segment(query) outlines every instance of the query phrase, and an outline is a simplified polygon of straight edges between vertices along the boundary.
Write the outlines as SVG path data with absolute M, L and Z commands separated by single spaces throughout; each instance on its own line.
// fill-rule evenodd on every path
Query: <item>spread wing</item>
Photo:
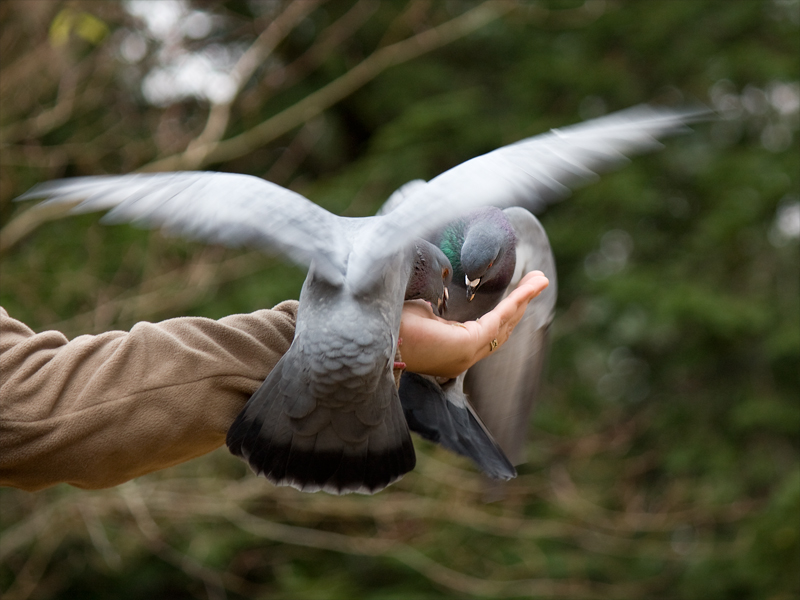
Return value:
M 391 254 L 414 237 L 424 237 L 462 214 L 480 206 L 491 205 L 500 207 L 523 206 L 534 212 L 540 210 L 548 203 L 569 193 L 570 188 L 597 178 L 597 172 L 608 170 L 626 161 L 626 155 L 641 153 L 661 147 L 656 138 L 686 130 L 686 124 L 700 119 L 709 113 L 704 110 L 675 110 L 638 106 L 633 108 L 534 137 L 506 146 L 465 162 L 443 173 L 424 185 L 420 182 L 405 186 L 393 196 L 392 206 L 384 209 L 384 217 L 372 228 L 366 245 L 374 250 L 368 260 L 378 260 L 382 253 Z M 365 265 L 358 272 L 369 273 Z
M 339 284 L 343 280 L 349 244 L 342 228 L 341 219 L 296 193 L 260 178 L 238 174 L 206 172 L 176 172 L 168 173 L 86 177 L 58 180 L 37 185 L 17 200 L 46 197 L 48 203 L 74 203 L 73 213 L 112 209 L 102 220 L 113 223 L 128 222 L 149 227 L 161 227 L 169 233 L 235 247 L 247 245 L 272 253 L 279 253 L 304 266 L 314 262 L 315 269 L 333 284 Z

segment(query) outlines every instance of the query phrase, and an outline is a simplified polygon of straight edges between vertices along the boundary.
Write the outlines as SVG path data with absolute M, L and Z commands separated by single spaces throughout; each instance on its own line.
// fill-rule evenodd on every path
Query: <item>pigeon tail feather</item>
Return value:
M 404 414 L 410 428 L 425 439 L 439 444 L 449 450 L 470 459 L 489 477 L 500 480 L 508 480 L 517 476 L 516 470 L 503 451 L 483 424 L 461 392 L 461 385 L 449 387 L 449 392 L 455 392 L 456 397 L 449 396 L 447 391 L 427 377 L 405 371 L 401 378 L 400 393 Z
M 376 394 L 393 396 L 376 400 L 387 405 L 382 421 L 375 426 L 363 425 L 363 435 L 344 439 L 334 427 L 333 418 L 314 418 L 316 411 L 336 413 L 333 407 L 320 407 L 311 413 L 312 426 L 288 415 L 297 395 L 302 392 L 292 368 L 286 368 L 288 353 L 276 366 L 262 385 L 253 395 L 228 431 L 226 442 L 230 451 L 248 462 L 253 470 L 277 486 L 290 486 L 305 492 L 324 491 L 334 494 L 361 493 L 370 494 L 380 491 L 414 468 L 416 460 L 413 446 L 394 385 L 377 386 Z M 335 416 L 345 419 L 358 419 L 353 410 Z

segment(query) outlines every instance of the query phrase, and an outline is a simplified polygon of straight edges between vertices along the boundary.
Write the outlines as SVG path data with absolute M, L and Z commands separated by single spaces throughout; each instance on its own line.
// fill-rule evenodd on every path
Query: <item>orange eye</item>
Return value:
M 450 272 L 449 269 L 445 268 L 444 270 L 443 268 L 442 274 L 443 278 L 444 278 L 448 277 Z

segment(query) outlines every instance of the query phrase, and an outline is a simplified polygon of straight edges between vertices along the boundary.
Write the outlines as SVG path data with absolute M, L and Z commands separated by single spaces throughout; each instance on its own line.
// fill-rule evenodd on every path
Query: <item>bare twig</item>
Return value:
M 27 600 L 38 588 L 45 571 L 64 536 L 64 528 L 54 531 L 49 531 L 47 535 L 37 539 L 27 559 L 22 567 L 16 574 L 14 581 L 3 594 L 4 600 Z
M 271 166 L 265 175 L 265 179 L 279 184 L 286 181 L 305 158 L 319 139 L 324 129 L 319 119 L 309 121 L 304 125 L 279 157 Z
M 0 256 L 11 248 L 45 222 L 65 216 L 76 203 L 59 203 L 57 204 L 38 204 L 23 212 L 17 217 L 6 225 L 0 232 Z
M 720 523 L 750 515 L 756 506 L 719 507 L 712 511 L 676 511 L 656 515 L 665 525 L 660 531 L 647 528 L 648 522 L 628 521 L 629 511 L 602 511 L 602 522 L 595 522 L 595 514 L 586 519 L 587 506 L 566 507 L 559 498 L 551 502 L 552 509 L 562 514 L 534 520 L 524 513 L 530 502 L 513 500 L 489 506 L 480 503 L 480 486 L 472 492 L 442 484 L 431 493 L 420 492 L 420 478 L 410 476 L 377 498 L 296 494 L 293 490 L 266 486 L 262 480 L 250 477 L 234 480 L 211 476 L 179 477 L 152 476 L 93 496 L 92 512 L 102 519 L 125 518 L 126 513 L 132 513 L 146 549 L 204 585 L 210 597 L 222 598 L 227 590 L 249 597 L 264 594 L 265 584 L 248 581 L 235 573 L 220 571 L 178 549 L 180 542 L 170 541 L 196 535 L 195 524 L 201 522 L 232 526 L 253 535 L 256 539 L 356 556 L 389 558 L 404 564 L 436 585 L 463 596 L 504 597 L 576 597 L 599 598 L 646 597 L 651 591 L 669 583 L 669 573 L 631 583 L 598 584 L 575 576 L 563 580 L 534 576 L 548 571 L 543 559 L 514 564 L 495 563 L 490 555 L 478 557 L 468 548 L 454 548 L 440 559 L 422 552 L 442 535 L 443 523 L 506 539 L 521 556 L 535 555 L 539 541 L 552 538 L 575 548 L 564 552 L 573 573 L 580 573 L 587 553 L 601 554 L 623 560 L 646 557 L 672 564 L 682 560 L 672 547 L 675 526 Z M 80 491 L 33 511 L 30 518 L 6 533 L 0 541 L 0 557 L 20 557 L 23 551 L 54 531 L 87 538 L 87 545 L 98 545 L 80 519 L 76 519 L 76 502 L 86 502 Z M 43 578 L 42 564 L 46 563 L 64 535 L 56 536 L 54 546 L 38 547 L 36 561 L 14 567 L 22 579 L 11 588 L 15 595 L 42 594 L 45 588 L 55 590 L 69 582 Z M 729 556 L 736 550 L 735 545 L 699 538 L 691 543 L 695 556 Z M 572 485 L 557 473 L 549 475 L 563 488 Z M 314 527 L 322 521 L 335 524 L 337 532 Z M 584 485 L 573 493 L 592 494 Z M 259 507 L 257 515 L 244 507 Z
M 197 169 L 203 162 L 206 156 L 215 149 L 219 140 L 223 137 L 229 121 L 231 106 L 236 97 L 258 67 L 301 20 L 319 4 L 319 0 L 305 0 L 307 1 L 290 3 L 284 11 L 274 20 L 270 24 L 240 58 L 234 67 L 231 74 L 236 86 L 235 92 L 227 102 L 212 104 L 204 129 L 198 137 L 191 141 L 186 149 L 181 155 L 181 169 Z
M 140 171 L 166 171 L 180 169 L 198 169 L 211 163 L 232 159 L 248 153 L 317 116 L 326 109 L 351 94 L 390 67 L 412 59 L 459 39 L 507 13 L 514 7 L 512 3 L 488 0 L 476 7 L 444 23 L 426 30 L 407 39 L 379 49 L 342 76 L 271 118 L 235 137 L 220 141 L 228 120 L 230 105 L 219 105 L 216 113 L 210 113 L 203 133 L 183 152 L 145 165 Z M 56 208 L 42 209 L 37 205 L 20 214 L 0 231 L 0 256 L 45 222 L 65 214 Z M 300 18 L 300 9 L 287 10 L 281 26 L 269 27 L 240 60 L 240 81 L 249 76 L 258 63 L 286 32 L 285 28 L 291 20 Z M 299 2 L 292 5 L 305 6 L 312 3 Z
M 402 36 L 401 30 L 414 30 L 416 25 L 426 16 L 430 8 L 431 4 L 430 0 L 411 0 L 407 5 L 402 13 L 396 17 L 387 28 L 383 36 L 378 44 L 379 48 L 392 44 L 399 40 Z
M 259 518 L 236 507 L 230 507 L 226 512 L 233 524 L 257 536 L 284 543 L 357 555 L 376 556 L 387 556 L 405 564 L 439 585 L 465 594 L 492 597 L 510 597 L 524 595 L 555 596 L 566 595 L 586 597 L 608 597 L 607 591 L 601 594 L 593 591 L 593 586 L 585 582 L 538 579 L 507 581 L 482 579 L 445 567 L 412 547 L 394 540 L 374 537 L 362 537 L 281 524 Z
M 71 117 L 75 104 L 78 75 L 78 69 L 66 69 L 63 73 L 60 81 L 55 105 L 51 108 L 46 109 L 30 119 L 4 128 L 0 130 L 0 140 L 7 143 L 23 135 L 29 135 L 40 136 L 63 124 Z
M 111 544 L 106 534 L 105 529 L 92 503 L 79 503 L 77 507 L 84 521 L 91 540 L 94 546 L 111 569 L 118 570 L 122 567 L 121 557 Z
M 191 168 L 200 168 L 211 163 L 229 160 L 246 154 L 315 117 L 337 102 L 348 96 L 390 67 L 410 60 L 456 40 L 482 27 L 510 11 L 514 6 L 508 3 L 489 0 L 463 14 L 403 41 L 377 50 L 367 58 L 340 77 L 281 112 L 258 125 L 237 136 L 213 144 L 213 148 L 205 148 L 202 152 L 202 160 L 192 162 Z M 145 165 L 141 171 L 166 171 L 187 168 L 183 154 L 179 154 Z
M 227 596 L 219 574 L 212 570 L 205 567 L 190 557 L 177 551 L 164 541 L 160 529 L 150 514 L 147 504 L 143 498 L 136 482 L 130 481 L 119 488 L 123 498 L 146 542 L 151 551 L 182 570 L 191 577 L 199 579 L 204 582 L 210 599 L 217 600 L 224 600 Z
M 268 92 L 269 88 L 288 87 L 300 80 L 304 74 L 308 72 L 318 65 L 338 46 L 350 37 L 377 9 L 380 3 L 376 0 L 359 0 L 339 19 L 324 29 L 311 47 L 294 61 L 269 73 L 263 78 L 259 87 L 259 93 L 263 102 L 263 94 Z
M 721 507 L 715 515 L 699 514 L 696 508 L 688 508 L 679 511 L 647 512 L 613 511 L 593 503 L 582 496 L 563 465 L 558 465 L 551 468 L 552 495 L 550 499 L 554 504 L 558 504 L 572 516 L 594 527 L 615 533 L 626 532 L 672 532 L 676 526 L 685 523 L 720 522 L 736 521 L 751 512 L 762 503 L 755 500 L 742 501 Z
M 66 320 L 49 324 L 44 328 L 60 330 L 68 335 L 75 333 L 87 333 L 106 329 L 106 323 L 96 330 L 92 325 L 98 323 L 105 323 L 108 319 L 98 319 L 98 315 L 114 315 L 114 320 L 137 320 L 145 317 L 150 318 L 163 313 L 176 312 L 196 301 L 212 288 L 224 282 L 241 278 L 258 270 L 262 263 L 252 260 L 261 253 L 254 251 L 227 259 L 221 262 L 209 262 L 198 260 L 154 277 L 148 280 L 148 290 L 125 291 L 113 298 L 99 303 L 90 311 L 76 315 Z M 176 293 L 167 295 L 163 292 L 166 287 L 180 287 Z
M 5 563 L 10 555 L 18 551 L 33 540 L 37 540 L 50 525 L 55 515 L 62 513 L 73 501 L 69 498 L 63 498 L 58 501 L 53 501 L 35 511 L 27 518 L 17 523 L 12 527 L 3 531 L 0 537 L 0 562 Z

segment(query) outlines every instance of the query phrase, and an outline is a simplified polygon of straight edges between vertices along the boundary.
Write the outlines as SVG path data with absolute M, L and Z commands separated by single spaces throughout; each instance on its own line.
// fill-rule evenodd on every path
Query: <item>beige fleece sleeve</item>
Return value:
M 95 336 L 83 335 L 70 341 L 56 330 L 37 334 L 0 308 L 0 484 L 33 491 L 62 482 L 89 489 L 110 487 L 146 473 L 174 465 L 209 452 L 223 444 L 227 430 L 247 400 L 286 351 L 293 340 L 297 301 L 286 301 L 272 309 L 215 320 L 191 317 L 173 319 L 158 323 L 137 323 L 130 332 L 114 331 Z

